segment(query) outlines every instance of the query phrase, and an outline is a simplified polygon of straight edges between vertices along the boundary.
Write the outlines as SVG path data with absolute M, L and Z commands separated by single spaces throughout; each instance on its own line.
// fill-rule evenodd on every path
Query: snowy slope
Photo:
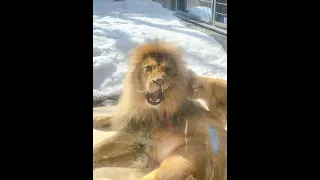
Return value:
M 210 20 L 212 17 L 212 13 L 210 8 L 206 7 L 195 6 L 195 7 L 190 8 L 189 13 L 190 14 L 195 15 L 202 18 Z
M 196 30 L 190 29 L 182 24 L 179 19 L 172 15 L 173 12 L 164 8 L 158 3 L 151 0 L 127 0 L 123 1 L 103 0 L 93 0 L 94 11 L 93 20 L 93 92 L 96 93 L 106 95 L 118 94 L 121 90 L 122 86 L 122 81 L 127 70 L 128 59 L 131 49 L 137 46 L 147 40 L 157 38 L 167 40 L 174 43 L 184 51 L 185 55 L 185 59 L 188 63 L 190 68 L 200 75 L 218 76 L 227 79 L 227 55 L 220 44 L 214 38 Z

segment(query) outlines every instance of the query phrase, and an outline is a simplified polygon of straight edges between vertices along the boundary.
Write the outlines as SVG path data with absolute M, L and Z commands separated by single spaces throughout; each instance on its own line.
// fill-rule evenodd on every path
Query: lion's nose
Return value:
M 152 81 L 155 83 L 159 85 L 161 85 L 163 82 L 163 78 L 159 78 L 155 80 Z

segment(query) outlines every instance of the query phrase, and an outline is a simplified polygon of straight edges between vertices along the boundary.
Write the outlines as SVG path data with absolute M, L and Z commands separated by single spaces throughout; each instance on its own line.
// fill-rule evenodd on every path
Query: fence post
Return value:
M 175 0 L 175 11 L 177 11 L 178 7 L 177 8 L 178 3 L 176 2 L 179 0 Z
M 214 25 L 216 10 L 216 0 L 212 0 L 212 24 Z

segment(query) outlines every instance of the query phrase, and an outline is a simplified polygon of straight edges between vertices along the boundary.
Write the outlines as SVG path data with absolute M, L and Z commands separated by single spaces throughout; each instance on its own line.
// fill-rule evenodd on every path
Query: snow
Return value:
M 206 19 L 211 19 L 212 17 L 212 11 L 211 9 L 207 7 L 196 6 L 189 9 L 189 14 L 190 14 Z
M 187 27 L 182 24 L 180 20 L 173 15 L 173 11 L 163 8 L 162 5 L 151 0 L 127 0 L 123 1 L 103 0 L 94 0 L 93 5 L 93 94 L 112 96 L 120 93 L 122 88 L 122 81 L 128 68 L 128 61 L 131 50 L 135 47 L 148 40 L 156 38 L 166 40 L 173 43 L 184 51 L 188 67 L 194 71 L 199 75 L 205 75 L 227 78 L 227 55 L 223 48 L 213 37 L 201 32 Z

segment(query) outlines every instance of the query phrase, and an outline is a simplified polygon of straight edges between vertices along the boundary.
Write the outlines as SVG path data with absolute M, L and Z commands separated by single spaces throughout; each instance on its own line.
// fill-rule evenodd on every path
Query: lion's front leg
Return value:
M 193 163 L 181 155 L 174 155 L 165 159 L 159 168 L 156 169 L 139 180 L 189 180 L 193 179 L 193 175 L 192 174 L 194 170 L 194 166 Z
M 93 119 L 93 127 L 96 128 L 100 128 L 104 127 L 111 126 L 111 120 L 112 116 L 111 115 L 109 116 L 94 116 Z
M 105 166 L 109 166 L 126 167 L 130 166 L 135 159 L 138 154 L 139 149 L 139 145 L 135 140 L 135 136 L 130 134 L 120 133 L 119 132 L 116 136 L 112 137 L 101 142 L 94 146 L 93 153 L 93 165 L 94 169 L 100 167 Z

